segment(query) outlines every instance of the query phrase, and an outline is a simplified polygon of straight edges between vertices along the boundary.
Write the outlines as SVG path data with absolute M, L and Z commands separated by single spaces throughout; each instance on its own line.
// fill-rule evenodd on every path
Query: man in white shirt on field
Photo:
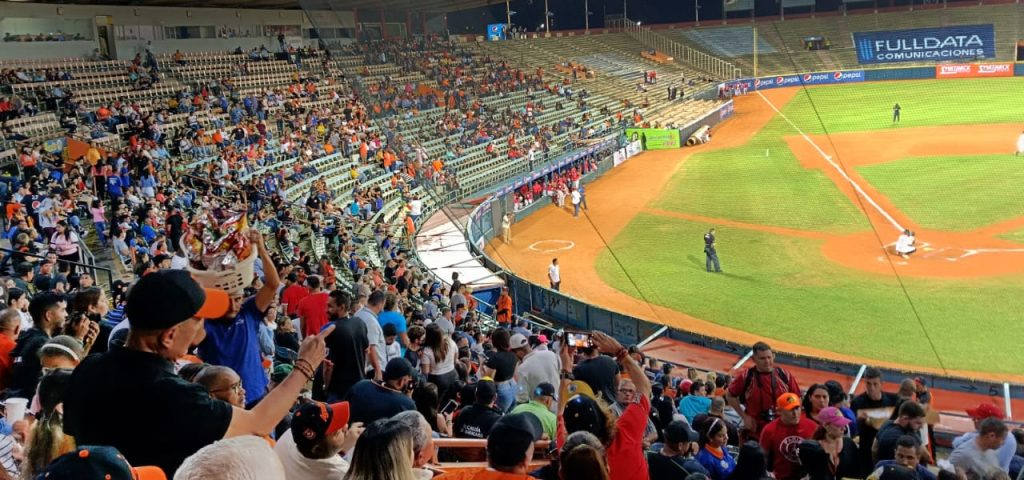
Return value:
M 581 197 L 580 193 L 578 189 L 574 188 L 571 193 L 571 200 L 574 210 L 574 217 L 578 217 L 580 207 Z
M 557 258 L 554 258 L 548 270 L 548 274 L 550 285 L 553 290 L 559 291 L 561 281 L 560 276 L 560 272 Z

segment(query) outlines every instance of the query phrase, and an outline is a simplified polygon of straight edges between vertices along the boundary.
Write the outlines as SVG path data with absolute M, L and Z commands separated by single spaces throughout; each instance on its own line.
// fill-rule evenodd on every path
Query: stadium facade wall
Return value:
M 514 313 L 521 314 L 528 312 L 540 314 L 559 323 L 567 329 L 598 330 L 608 333 L 624 344 L 636 344 L 653 335 L 665 326 L 609 310 L 531 282 L 508 271 L 491 259 L 484 250 L 485 244 L 498 235 L 501 216 L 512 204 L 508 194 L 515 189 L 515 183 L 500 188 L 491 196 L 479 204 L 470 214 L 466 232 L 471 251 L 489 269 L 498 273 L 505 281 L 513 300 Z M 1011 385 L 974 379 L 882 368 L 886 378 L 903 378 L 909 375 L 922 377 L 934 388 L 988 395 L 995 397 L 1002 396 L 1007 388 L 1010 398 L 1024 399 L 1024 385 Z M 746 354 L 751 347 L 725 339 L 707 336 L 700 333 L 671 327 L 663 335 L 675 340 L 736 355 L 737 359 Z M 863 366 L 829 359 L 805 356 L 788 352 L 777 352 L 777 361 L 790 365 L 854 377 Z M 580 181 L 588 183 L 614 168 L 613 154 L 616 147 L 624 143 L 624 135 L 618 144 L 597 149 L 600 158 L 597 170 L 583 177 Z M 541 200 L 516 213 L 517 222 L 549 203 Z M 578 150 L 555 162 L 565 165 L 565 159 L 580 154 Z M 530 182 L 544 174 L 530 176 Z M 934 67 L 929 67 L 933 79 L 935 74 Z M 907 79 L 919 74 L 911 72 Z M 689 125 L 683 129 L 688 130 L 693 126 Z

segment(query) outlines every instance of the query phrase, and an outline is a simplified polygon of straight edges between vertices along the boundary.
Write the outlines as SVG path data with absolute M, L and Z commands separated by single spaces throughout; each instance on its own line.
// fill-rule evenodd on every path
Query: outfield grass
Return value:
M 884 194 L 903 212 L 924 228 L 947 231 L 969 231 L 997 222 L 1018 217 L 1024 212 L 1024 161 L 1016 161 L 1012 155 L 978 155 L 980 156 L 915 157 L 887 163 L 856 167 L 858 172 L 877 189 Z
M 610 246 L 639 286 L 639 292 L 606 250 L 597 260 L 597 269 L 604 281 L 627 294 L 713 322 L 773 338 L 849 354 L 914 365 L 935 366 L 939 364 L 921 328 L 922 323 L 936 345 L 946 368 L 1013 373 L 1024 371 L 1024 356 L 1008 354 L 1019 348 L 1019 337 L 1005 333 L 1018 330 L 1024 292 L 1024 276 L 965 280 L 905 279 L 906 294 L 893 277 L 854 271 L 828 261 L 820 253 L 820 241 L 772 234 L 760 231 L 718 227 L 719 252 L 725 274 L 705 273 L 701 239 L 709 224 L 640 213 L 617 237 Z M 923 321 L 919 323 L 907 298 L 908 293 Z M 665 239 L 681 239 L 669 244 Z
M 1019 123 L 1021 99 L 1019 93 L 1024 86 L 1024 78 L 1004 78 L 878 82 L 837 86 L 808 88 L 797 94 L 786 106 L 783 111 L 790 119 L 808 134 L 817 133 L 832 133 L 926 126 L 998 123 Z M 892 108 L 895 103 L 901 104 L 901 122 L 895 127 L 892 122 Z
M 657 208 L 752 223 L 802 229 L 835 232 L 850 232 L 870 228 L 861 212 L 839 191 L 822 171 L 803 169 L 781 137 L 796 133 L 784 120 L 775 117 L 745 146 L 697 154 L 688 159 L 666 185 L 662 195 L 651 205 Z

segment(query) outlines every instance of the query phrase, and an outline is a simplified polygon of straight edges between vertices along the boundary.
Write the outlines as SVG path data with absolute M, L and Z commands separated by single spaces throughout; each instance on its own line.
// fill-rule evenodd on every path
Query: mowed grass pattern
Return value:
M 821 256 L 820 241 L 717 225 L 724 275 L 705 273 L 701 236 L 711 225 L 641 212 L 610 244 L 639 288 L 633 284 L 607 251 L 597 261 L 598 272 L 606 282 L 630 295 L 710 321 L 765 336 L 854 355 L 914 365 L 995 372 L 1024 372 L 1024 356 L 1006 354 L 1017 350 L 1021 336 L 1006 333 L 1019 331 L 1020 312 L 1024 310 L 1024 275 L 970 280 L 904 278 L 901 286 L 894 276 L 871 274 L 840 267 Z M 870 227 L 862 214 L 820 171 L 803 169 L 781 138 L 797 134 L 788 123 L 777 116 L 745 146 L 692 155 L 679 169 L 650 207 L 735 221 L 833 233 L 865 231 Z M 808 134 L 833 133 L 922 126 L 1020 122 L 1019 93 L 1024 81 L 1012 79 L 895 82 L 811 88 L 800 93 L 781 109 Z M 916 221 L 935 229 L 969 230 L 1021 214 L 1024 165 L 1013 165 L 1012 158 L 979 156 L 967 158 L 920 158 L 864 168 L 861 173 Z M 897 127 L 891 123 L 891 107 L 897 101 L 903 108 L 903 120 Z M 1024 229 L 1003 236 L 1024 244 Z M 941 359 L 937 358 L 925 334 L 933 341 Z
M 922 322 L 936 344 L 946 368 L 1013 373 L 1024 371 L 1024 356 L 1006 354 L 1018 348 L 1020 337 L 1004 333 L 1017 331 L 1024 292 L 1024 277 L 964 281 L 956 280 L 905 279 L 906 295 L 893 277 L 856 272 L 828 261 L 820 254 L 820 241 L 773 234 L 755 230 L 718 227 L 719 254 L 725 274 L 710 274 L 705 271 L 702 237 L 711 224 L 640 213 L 610 245 L 640 290 L 636 288 L 607 250 L 599 258 L 596 266 L 604 281 L 630 295 L 713 322 L 773 338 L 849 354 L 914 365 L 935 367 L 939 364 L 921 328 Z M 908 294 L 923 319 L 919 322 L 910 307 Z
M 916 157 L 888 163 L 857 167 L 858 172 L 877 189 L 884 194 L 904 213 L 925 228 L 947 231 L 970 231 L 994 223 L 1024 216 L 1024 158 L 1007 155 L 980 155 L 976 156 Z

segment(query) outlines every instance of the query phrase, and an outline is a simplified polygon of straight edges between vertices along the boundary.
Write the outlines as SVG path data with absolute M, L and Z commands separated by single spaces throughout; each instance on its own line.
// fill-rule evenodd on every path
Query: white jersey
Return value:
M 901 234 L 896 243 L 895 247 L 895 251 L 900 254 L 912 252 L 915 250 L 914 244 L 915 240 L 914 236 L 903 234 Z
M 1023 133 L 1018 137 L 1017 144 L 1017 153 L 1024 153 L 1024 133 Z
M 558 265 L 553 264 L 549 266 L 549 270 L 548 274 L 551 282 L 556 283 L 560 282 L 560 273 Z

